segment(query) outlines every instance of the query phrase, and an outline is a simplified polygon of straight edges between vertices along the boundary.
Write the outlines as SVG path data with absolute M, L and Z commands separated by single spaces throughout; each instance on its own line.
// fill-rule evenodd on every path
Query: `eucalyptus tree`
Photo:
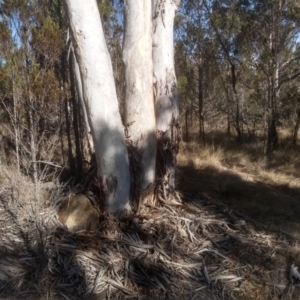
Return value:
M 261 89 L 264 93 L 263 97 L 265 100 L 263 105 L 266 124 L 266 136 L 265 151 L 266 157 L 271 158 L 272 154 L 278 143 L 277 125 L 282 114 L 282 108 L 287 104 L 283 102 L 285 98 L 283 91 L 286 85 L 291 85 L 293 80 L 297 78 L 300 74 L 298 61 L 299 57 L 295 49 L 297 42 L 296 38 L 300 27 L 299 18 L 297 14 L 297 1 L 291 0 L 287 1 L 278 0 L 274 1 L 253 1 L 251 8 L 251 12 L 253 16 L 252 30 L 248 32 L 252 31 L 253 43 L 248 47 L 252 47 L 255 58 L 253 64 L 256 68 L 256 72 L 260 72 L 262 80 L 264 84 Z
M 156 148 L 156 138 L 155 134 L 156 128 L 152 82 L 153 81 L 152 44 L 152 7 L 150 1 L 125 0 L 125 30 L 123 52 L 123 59 L 125 67 L 126 92 L 125 95 L 125 114 L 124 118 L 127 131 L 129 137 L 140 154 L 141 159 L 140 164 L 140 174 L 134 174 L 138 181 L 137 186 L 143 191 L 154 184 L 155 180 Z
M 100 17 L 96 1 L 89 1 L 84 3 L 80 1 L 65 0 L 68 13 L 70 27 L 77 61 L 79 66 L 82 84 L 83 96 L 84 102 L 93 139 L 97 164 L 97 176 L 100 181 L 105 193 L 107 207 L 109 212 L 116 212 L 120 210 L 130 210 L 129 200 L 130 188 L 130 178 L 128 154 L 126 146 L 124 133 L 120 115 L 110 56 L 106 45 Z
M 180 4 L 180 0 L 152 0 L 152 6 L 153 28 L 153 64 L 154 96 L 156 123 L 158 149 L 157 156 L 157 166 L 158 176 L 165 179 L 168 184 L 171 188 L 175 187 L 176 156 L 178 151 L 179 141 L 178 123 L 179 109 L 179 96 L 177 86 L 177 82 L 174 64 L 174 49 L 173 30 L 175 14 Z
M 47 4 L 42 1 L 0 1 L 1 22 L 5 29 L 6 36 L 1 36 L 1 55 L 3 66 L 8 72 L 8 79 L 7 89 L 1 91 L 0 100 L 9 118 L 10 126 L 7 126 L 10 135 L 14 140 L 18 170 L 32 177 L 35 188 L 35 197 L 38 198 L 38 182 L 43 179 L 43 170 L 46 163 L 53 158 L 53 153 L 55 146 L 48 139 L 50 131 L 55 132 L 54 124 L 57 120 L 58 106 L 52 104 L 58 102 L 61 95 L 54 68 L 62 48 L 62 35 L 56 22 L 51 16 Z M 48 145 L 44 148 L 47 140 Z
M 214 96 L 216 84 L 215 84 L 218 79 L 220 66 L 218 56 L 219 46 L 218 42 L 215 38 L 215 33 L 211 26 L 209 17 L 204 8 L 203 1 L 191 0 L 183 0 L 179 10 L 180 15 L 177 19 L 176 25 L 176 67 L 181 80 L 181 88 L 180 92 L 184 94 L 185 98 L 189 103 L 185 108 L 196 115 L 198 120 L 198 133 L 200 141 L 205 142 L 205 135 L 204 124 L 212 121 L 208 116 L 213 114 L 217 105 L 218 99 L 223 98 L 219 95 L 217 100 Z M 185 81 L 185 87 L 182 86 Z M 192 116 L 191 112 L 189 115 Z
M 125 13 L 124 58 L 126 74 L 126 86 L 125 127 L 134 146 L 141 155 L 139 181 L 138 188 L 142 191 L 154 183 L 155 172 L 154 168 L 156 151 L 155 130 L 157 133 L 158 147 L 157 175 L 173 188 L 175 184 L 175 169 L 179 138 L 177 133 L 179 109 L 177 85 L 174 67 L 173 48 L 173 25 L 175 13 L 180 1 L 166 0 L 162 1 L 152 0 L 152 8 L 148 0 L 137 2 L 127 0 L 125 4 Z M 125 137 L 119 109 L 111 62 L 105 40 L 100 17 L 95 0 L 84 2 L 72 0 L 65 0 L 76 58 L 79 65 L 83 96 L 94 144 L 97 164 L 97 176 L 104 191 L 108 212 L 129 211 L 130 185 L 130 178 L 128 154 L 125 141 Z M 152 91 L 154 83 L 154 103 Z
M 231 89 L 230 94 L 227 88 L 227 80 L 223 80 L 225 90 L 228 100 L 228 114 L 230 113 L 231 107 L 230 103 L 233 103 L 234 126 L 237 134 L 237 140 L 240 144 L 242 140 L 242 124 L 241 97 L 238 85 L 240 79 L 238 75 L 242 64 L 242 49 L 243 45 L 242 43 L 243 39 L 241 37 L 247 35 L 247 31 L 249 20 L 247 13 L 247 8 L 248 2 L 246 2 L 246 7 L 244 2 L 236 1 L 229 1 L 225 0 L 221 1 L 214 1 L 210 2 L 205 0 L 203 2 L 205 10 L 210 21 L 210 25 L 214 32 L 215 37 L 219 44 L 221 57 L 227 62 L 229 69 L 227 76 L 225 76 L 229 79 Z
M 177 49 L 178 55 L 181 51 L 181 57 L 177 55 L 178 59 L 178 67 L 181 67 L 180 71 L 181 73 L 181 79 L 185 72 L 186 81 L 189 87 L 189 92 L 185 93 L 192 97 L 193 106 L 198 107 L 199 138 L 203 142 L 205 138 L 204 129 L 204 92 L 205 69 L 205 65 L 207 61 L 205 53 L 206 48 L 207 34 L 206 21 L 203 14 L 203 3 L 198 1 L 191 0 L 187 0 L 182 3 L 180 10 L 181 18 L 176 22 L 179 23 L 176 29 L 178 34 Z M 186 60 L 186 64 L 184 67 L 181 63 Z M 182 57 L 182 53 L 185 53 L 184 57 Z

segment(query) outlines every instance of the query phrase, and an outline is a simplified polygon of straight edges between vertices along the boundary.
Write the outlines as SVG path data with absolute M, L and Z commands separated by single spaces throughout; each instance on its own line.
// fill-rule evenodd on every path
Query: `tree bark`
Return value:
M 189 136 L 188 125 L 188 118 L 189 110 L 187 109 L 185 113 L 185 124 L 186 138 L 186 142 L 190 141 L 189 140 Z
M 86 108 L 93 139 L 97 164 L 97 176 L 104 190 L 105 196 L 105 201 L 108 211 L 112 213 L 125 210 L 129 212 L 130 208 L 129 202 L 130 182 L 129 163 L 123 128 L 119 111 L 111 61 L 105 40 L 96 0 L 83 1 L 71 0 L 65 0 L 69 17 L 70 26 L 76 58 L 79 66 L 82 83 L 83 97 Z
M 292 144 L 295 148 L 297 145 L 297 139 L 299 130 L 300 122 L 300 109 L 299 107 L 296 111 L 296 121 L 293 132 L 292 140 Z
M 282 4 L 280 0 L 278 3 L 278 9 L 274 6 L 272 6 L 271 11 L 271 19 L 269 39 L 269 51 L 271 56 L 270 63 L 268 89 L 268 127 L 267 136 L 266 153 L 267 159 L 271 159 L 274 150 L 278 145 L 278 137 L 277 128 L 278 114 L 277 107 L 279 99 L 280 94 L 279 77 L 279 59 L 278 52 L 279 54 L 278 45 L 278 40 L 280 28 L 280 22 L 277 22 L 280 18 Z M 277 10 L 278 16 L 276 13 Z
M 153 74 L 152 51 L 152 8 L 150 0 L 125 0 L 125 28 L 123 52 L 123 59 L 125 67 L 126 92 L 125 97 L 125 125 L 130 139 L 141 156 L 140 163 L 140 171 L 136 175 L 138 188 L 142 191 L 153 185 L 155 181 L 156 143 L 155 129 L 156 130 L 153 93 Z
M 166 180 L 171 187 L 175 188 L 175 177 L 176 155 L 178 151 L 179 138 L 178 133 L 179 97 L 177 87 L 177 83 L 174 66 L 173 39 L 173 26 L 175 14 L 181 1 L 169 0 L 153 0 L 152 4 L 153 18 L 153 56 L 154 78 L 154 87 L 155 107 L 158 151 L 157 166 L 158 176 Z
M 241 143 L 242 139 L 242 135 L 240 123 L 240 102 L 236 88 L 236 77 L 235 64 L 231 62 L 230 61 L 231 67 L 232 82 L 232 86 L 234 101 L 236 107 L 235 110 L 235 125 L 237 133 L 237 142 L 240 143 Z
M 267 135 L 266 150 L 265 152 L 267 159 L 271 159 L 274 150 L 278 145 L 278 136 L 276 124 L 277 119 L 276 106 L 276 97 L 274 93 L 274 83 L 271 82 L 269 88 L 268 96 L 268 100 L 267 121 Z
M 279 100 L 279 83 L 278 85 L 279 71 L 277 64 L 276 66 L 274 79 L 273 77 L 269 78 L 268 97 L 268 101 L 267 124 L 267 133 L 266 154 L 267 159 L 271 159 L 274 150 L 278 145 L 277 121 L 278 119 L 277 104 Z
M 20 167 L 20 150 L 19 152 L 20 144 L 20 133 L 19 118 L 17 110 L 19 105 L 18 96 L 15 85 L 15 77 L 13 73 L 13 82 L 12 80 L 13 88 L 13 123 L 15 139 L 16 154 L 17 168 L 19 176 L 21 174 Z
M 65 94 L 64 92 L 65 96 L 63 100 L 63 104 L 64 114 L 66 126 L 67 142 L 68 146 L 67 149 L 68 151 L 67 156 L 67 160 L 68 166 L 72 172 L 76 169 L 75 159 L 74 157 L 72 148 L 73 148 L 72 144 L 71 133 L 70 116 L 69 109 L 69 100 L 66 92 Z M 62 86 L 61 88 L 65 90 L 66 89 L 66 85 L 68 82 L 68 72 L 67 74 L 68 66 L 68 60 L 67 55 L 68 57 L 67 49 L 66 49 L 62 52 L 61 57 L 61 66 Z M 63 144 L 63 140 L 62 138 L 62 142 Z
M 73 50 L 72 53 L 74 64 L 74 70 L 76 82 L 76 87 L 78 95 L 79 101 L 80 101 L 83 113 L 85 126 L 87 134 L 88 144 L 89 142 L 89 148 L 92 155 L 95 151 L 93 141 L 91 134 L 91 130 L 89 124 L 86 107 L 84 102 L 82 88 L 82 84 L 79 66 L 76 60 L 76 58 Z
M 71 98 L 73 117 L 73 125 L 75 142 L 75 146 L 76 168 L 76 172 L 78 177 L 80 177 L 82 173 L 82 154 L 80 144 L 80 138 L 79 125 L 80 125 L 78 120 L 80 116 L 80 112 L 77 109 L 77 98 L 78 93 L 76 93 L 75 74 L 74 75 L 75 62 L 73 56 L 71 55 L 69 59 L 70 80 L 71 86 L 71 92 L 72 98 Z
M 71 135 L 70 115 L 69 108 L 69 103 L 70 99 L 67 98 L 67 96 L 64 100 L 64 108 L 66 125 L 66 129 L 68 145 L 68 161 L 70 169 L 72 172 L 76 170 L 76 166 L 75 159 L 73 153 L 73 149 Z
M 34 192 L 35 200 L 38 200 L 39 196 L 39 187 L 38 185 L 39 181 L 37 159 L 37 154 L 36 135 L 37 137 L 36 130 L 36 124 L 34 115 L 34 111 L 33 107 L 34 107 L 33 101 L 30 90 L 28 90 L 28 108 L 27 106 L 28 112 L 28 118 L 30 142 L 30 149 L 32 168 L 32 175 L 34 187 Z
M 200 62 L 198 66 L 198 83 L 199 87 L 198 94 L 199 112 L 199 135 L 200 141 L 204 142 L 205 143 L 204 121 L 203 112 L 203 102 L 204 104 L 203 97 L 203 68 L 202 59 L 200 59 Z

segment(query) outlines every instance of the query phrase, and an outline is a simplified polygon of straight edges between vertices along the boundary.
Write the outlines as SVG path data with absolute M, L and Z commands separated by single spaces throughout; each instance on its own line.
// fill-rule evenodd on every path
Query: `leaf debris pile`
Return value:
M 266 234 L 253 222 L 230 210 L 221 203 L 209 203 L 205 200 L 185 197 L 182 205 L 171 206 L 167 204 L 159 207 L 143 206 L 138 214 L 129 219 L 121 221 L 108 214 L 101 215 L 101 228 L 96 232 L 81 231 L 75 234 L 70 233 L 58 222 L 56 205 L 40 212 L 30 218 L 22 218 L 25 214 L 24 207 L 12 203 L 8 191 L 2 188 L 0 195 L 0 297 L 11 299 L 95 299 L 276 299 L 297 299 L 299 287 L 289 279 L 289 266 L 282 250 L 287 240 L 271 234 Z

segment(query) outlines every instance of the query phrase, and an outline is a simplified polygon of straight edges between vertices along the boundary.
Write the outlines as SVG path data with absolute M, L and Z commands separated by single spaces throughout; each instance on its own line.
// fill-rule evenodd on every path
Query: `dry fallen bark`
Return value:
M 198 199 L 180 206 L 142 207 L 137 217 L 123 222 L 108 214 L 101 215 L 101 223 L 98 231 L 69 233 L 57 220 L 57 205 L 42 210 L 35 218 L 27 219 L 20 217 L 27 214 L 21 206 L 16 206 L 18 202 L 10 200 L 12 196 L 8 188 L 0 190 L 0 252 L 0 296 L 22 299 L 26 296 L 37 299 L 38 294 L 47 295 L 51 298 L 62 297 L 69 299 L 89 297 L 93 295 L 104 298 L 109 296 L 113 299 L 128 297 L 147 297 L 151 294 L 151 299 L 160 299 L 162 294 L 167 295 L 173 299 L 219 299 L 248 299 L 245 295 L 250 294 L 253 288 L 253 284 L 257 282 L 269 291 L 288 286 L 288 280 L 284 281 L 286 271 L 273 270 L 282 273 L 282 279 L 271 283 L 269 269 L 263 265 L 278 244 L 277 238 L 259 231 L 255 231 L 252 223 L 245 221 L 239 229 L 233 229 L 232 224 L 236 223 L 237 216 L 233 211 L 229 214 L 223 213 L 222 204 L 213 207 Z M 300 276 L 297 267 L 292 265 L 290 276 L 298 280 Z M 43 229 L 43 234 L 39 235 L 39 229 Z

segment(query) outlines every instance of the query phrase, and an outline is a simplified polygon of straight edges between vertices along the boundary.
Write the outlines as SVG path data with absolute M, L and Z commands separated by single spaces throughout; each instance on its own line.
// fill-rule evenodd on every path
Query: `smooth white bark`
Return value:
M 177 87 L 177 82 L 175 73 L 174 62 L 173 28 L 175 13 L 181 0 L 152 0 L 153 22 L 153 48 L 154 86 L 156 125 L 158 141 L 158 175 L 168 181 L 169 185 L 174 188 L 175 184 L 176 157 L 178 150 L 179 139 L 177 129 L 177 125 L 179 113 L 179 97 Z
M 97 163 L 97 175 L 103 186 L 105 191 L 107 204 L 109 212 L 116 212 L 120 210 L 130 210 L 129 202 L 130 180 L 128 156 L 126 147 L 124 134 L 119 111 L 111 62 L 104 36 L 101 22 L 96 0 L 81 1 L 75 0 L 65 0 L 69 17 L 70 27 L 77 61 L 79 65 L 82 83 L 83 98 L 85 102 L 94 144 Z
M 176 12 L 181 1 L 169 0 L 153 0 L 152 4 L 153 14 L 153 55 L 154 77 L 155 113 L 156 111 L 156 129 L 165 133 L 170 128 L 171 122 L 179 116 L 179 99 L 174 64 L 173 26 L 174 22 L 175 12 Z
M 140 183 L 139 187 L 143 190 L 155 182 L 155 177 L 156 147 L 156 142 L 155 129 L 156 131 L 153 93 L 152 37 L 152 8 L 151 1 L 147 0 L 125 0 L 125 30 L 123 52 L 123 59 L 125 66 L 126 94 L 125 99 L 125 124 L 127 125 L 128 135 L 137 148 L 141 155 L 141 166 Z

